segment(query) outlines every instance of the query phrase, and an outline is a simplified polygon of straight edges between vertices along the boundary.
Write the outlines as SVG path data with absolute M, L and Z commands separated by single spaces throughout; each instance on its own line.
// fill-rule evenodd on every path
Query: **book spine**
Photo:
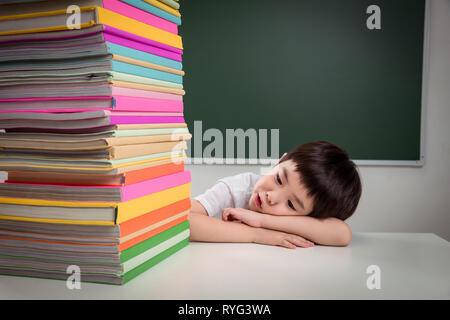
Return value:
M 167 67 L 151 62 L 145 60 L 141 60 L 133 58 L 127 56 L 123 56 L 115 54 L 113 54 L 112 57 L 113 60 L 141 66 L 144 67 L 157 70 L 166 72 L 178 75 L 183 76 L 186 74 L 180 69 L 176 69 Z
M 172 100 L 177 101 L 182 101 L 184 96 L 175 94 L 159 92 L 147 90 L 143 90 L 113 86 L 111 88 L 111 92 L 113 96 L 130 96 L 143 98 L 154 99 Z
M 150 78 L 158 80 L 182 84 L 182 76 L 158 70 L 156 70 L 137 65 L 132 64 L 119 61 L 112 60 L 111 62 L 113 71 L 119 72 L 136 75 L 138 76 Z
M 117 44 L 122 46 L 127 47 L 152 54 L 169 59 L 180 62 L 182 61 L 182 50 L 178 51 L 172 50 L 175 48 L 168 48 L 168 46 L 162 46 L 161 44 L 128 32 L 109 26 L 105 26 L 103 33 L 105 41 Z
M 166 4 L 160 1 L 156 0 L 142 0 L 144 1 L 155 7 L 160 9 L 176 17 L 182 18 L 181 17 L 181 15 L 177 9 L 172 8 Z
M 126 96 L 114 96 L 113 100 L 115 101 L 115 111 L 136 111 L 151 112 L 155 111 L 166 112 L 183 112 L 183 102 L 181 101 L 168 100 L 156 99 L 145 98 Z
M 115 223 L 119 223 L 135 218 L 151 211 L 153 211 L 168 205 L 176 201 L 179 201 L 190 197 L 190 187 L 191 183 L 186 183 L 178 186 L 154 193 L 128 201 L 122 202 L 117 204 L 118 210 L 118 216 Z
M 164 3 L 169 6 L 175 9 L 179 9 L 180 7 L 180 6 L 176 1 L 172 0 L 159 0 L 159 1 Z
M 119 87 L 130 89 L 144 90 L 153 91 L 161 93 L 165 93 L 184 96 L 185 92 L 185 91 L 181 89 L 165 87 L 154 85 L 149 84 L 132 82 L 128 81 L 122 81 L 115 79 L 114 81 L 114 78 L 111 82 L 114 86 Z

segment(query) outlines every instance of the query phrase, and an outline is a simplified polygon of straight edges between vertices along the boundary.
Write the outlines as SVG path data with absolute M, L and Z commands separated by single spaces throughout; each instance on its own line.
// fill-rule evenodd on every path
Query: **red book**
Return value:
M 141 182 L 163 176 L 184 171 L 184 162 L 178 163 L 169 163 L 142 169 L 122 173 L 114 175 L 96 174 L 65 173 L 53 172 L 14 171 L 9 171 L 8 176 L 7 183 L 29 183 L 44 184 L 67 185 L 120 185 L 124 186 Z

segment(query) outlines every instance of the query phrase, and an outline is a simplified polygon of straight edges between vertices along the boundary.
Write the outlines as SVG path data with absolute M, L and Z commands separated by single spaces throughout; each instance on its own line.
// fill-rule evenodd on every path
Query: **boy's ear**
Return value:
M 287 153 L 284 153 L 278 161 L 278 163 L 285 157 Z

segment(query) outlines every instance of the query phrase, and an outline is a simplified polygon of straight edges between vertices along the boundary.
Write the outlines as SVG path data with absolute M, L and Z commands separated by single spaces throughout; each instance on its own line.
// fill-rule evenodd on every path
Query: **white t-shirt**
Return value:
M 221 219 L 222 217 L 222 210 L 225 208 L 240 208 L 249 209 L 248 203 L 252 194 L 254 186 L 261 176 L 251 172 L 244 173 L 219 179 L 214 186 L 208 189 L 202 194 L 193 198 L 199 201 L 205 208 L 209 216 L 215 217 Z

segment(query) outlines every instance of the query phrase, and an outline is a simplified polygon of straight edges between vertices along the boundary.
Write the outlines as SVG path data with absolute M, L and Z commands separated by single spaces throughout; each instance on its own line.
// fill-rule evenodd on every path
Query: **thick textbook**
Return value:
M 61 93 L 56 86 L 54 92 L 57 97 L 37 97 L 40 93 L 36 91 L 33 98 L 16 98 L 4 99 L 0 98 L 0 113 L 13 110 L 18 111 L 63 112 L 70 112 L 96 110 L 125 111 L 183 113 L 183 101 L 157 99 L 127 96 L 88 96 L 67 97 L 61 96 Z M 16 96 L 13 91 L 5 89 L 5 92 L 9 97 Z M 17 91 L 19 95 L 25 93 L 19 89 Z M 39 90 L 46 89 L 41 87 Z M 70 91 L 73 92 L 73 86 Z
M 98 6 L 80 7 L 80 27 L 84 28 L 99 24 L 109 25 L 120 30 L 130 32 L 149 39 L 175 48 L 182 49 L 182 44 L 181 37 L 177 35 L 130 18 Z M 66 30 L 72 28 L 66 23 L 69 16 L 65 9 L 61 10 L 0 17 L 0 35 L 31 33 L 46 31 L 51 31 Z
M 0 64 L 0 80 L 20 78 L 30 78 L 50 76 L 60 76 L 66 74 L 81 74 L 91 72 L 110 74 L 114 76 L 115 72 L 134 75 L 143 77 L 152 78 L 156 84 L 163 86 L 175 86 L 170 83 L 182 85 L 182 76 L 171 72 L 157 70 L 151 67 L 147 67 L 145 61 L 141 61 L 134 59 L 127 59 L 126 57 L 114 60 L 112 56 L 98 56 L 94 57 L 82 57 L 69 59 L 47 60 L 37 60 L 30 62 L 16 61 L 5 64 Z
M 148 85 L 150 90 L 164 92 L 181 94 L 182 92 L 183 85 L 181 84 L 165 81 L 155 79 L 116 71 L 106 72 L 98 72 L 86 70 L 82 72 L 73 72 L 67 73 L 39 75 L 13 75 L 7 78 L 0 78 L 1 85 L 22 85 L 33 84 L 54 83 L 58 82 L 63 83 L 71 83 L 72 81 L 79 82 L 89 82 L 89 79 L 102 81 L 106 80 L 112 82 L 117 81 Z M 158 91 L 157 88 L 161 88 Z
M 175 9 L 179 9 L 180 7 L 179 3 L 177 1 L 173 0 L 158 0 L 161 2 Z
M 111 225 L 118 224 L 142 215 L 148 212 L 161 208 L 170 204 L 190 197 L 190 183 L 186 183 L 181 185 L 160 191 L 138 198 L 123 202 L 82 202 L 60 201 L 33 199 L 11 198 L 0 198 L 0 219 L 55 223 L 76 224 Z
M 67 251 L 71 253 L 76 252 L 80 253 L 95 251 L 104 254 L 121 252 L 153 236 L 187 220 L 190 206 L 190 199 L 184 199 L 125 222 L 114 226 L 76 225 L 70 225 L 70 230 L 66 224 L 45 223 L 25 221 L 6 220 L 0 219 L 0 245 L 7 245 L 17 247 L 26 247 L 31 249 Z M 58 256 L 61 261 L 70 257 L 65 253 L 54 252 L 53 257 Z M 105 257 L 96 261 L 104 262 L 114 262 Z M 0 250 L 0 255 L 5 254 L 9 250 Z
M 139 145 L 153 143 L 174 141 L 189 140 L 192 135 L 184 128 L 180 128 L 180 130 L 171 130 L 170 134 L 163 134 L 143 135 L 127 137 L 97 138 L 85 137 L 85 139 L 70 139 L 69 137 L 60 139 L 47 139 L 43 138 L 27 139 L 14 138 L 13 135 L 7 133 L 3 135 L 0 135 L 0 148 L 4 148 L 50 150 L 92 150 L 107 149 L 113 146 L 134 145 Z
M 171 111 L 176 112 L 183 109 L 183 99 L 182 95 L 160 92 L 149 90 L 144 90 L 121 87 L 114 86 L 107 82 L 93 83 L 87 83 L 66 83 L 18 85 L 0 85 L 0 99 L 15 98 L 52 97 L 64 97 L 66 98 L 79 96 L 92 97 L 102 96 L 106 97 L 111 96 L 112 98 L 121 99 L 117 97 L 130 97 L 148 99 L 143 101 L 142 105 L 146 107 L 155 109 L 147 109 L 146 111 L 162 111 L 155 108 L 158 107 L 167 108 L 178 111 Z M 125 105 L 119 102 L 112 102 L 109 108 L 115 107 L 123 110 L 132 111 L 137 108 L 137 111 L 144 111 L 140 103 L 133 107 L 129 104 Z M 130 107 L 131 110 L 126 110 Z
M 130 124 L 120 124 L 110 125 L 99 127 L 95 127 L 79 129 L 53 129 L 45 128 L 47 129 L 31 128 L 19 128 L 5 129 L 6 134 L 24 134 L 28 133 L 45 134 L 65 134 L 63 135 L 72 134 L 101 134 L 110 132 L 114 132 L 114 137 L 125 136 L 131 136 L 142 135 L 138 133 L 134 134 L 136 130 L 144 129 L 143 130 L 149 129 L 160 128 L 179 128 L 187 126 L 185 122 L 168 122 L 164 123 L 152 123 Z
M 29 132 L 29 130 L 9 130 L 6 132 L 0 132 L 0 139 L 6 140 L 10 139 L 13 140 L 17 139 L 26 140 L 41 140 L 70 141 L 78 141 L 92 139 L 126 137 L 132 137 L 152 135 L 174 134 L 181 133 L 188 133 L 187 124 L 185 123 L 155 123 L 151 124 L 128 124 L 107 126 L 101 129 L 95 130 L 86 130 L 85 132 L 79 133 L 72 132 L 68 134 L 66 133 Z
M 163 123 L 184 123 L 183 113 L 147 112 L 126 112 L 101 110 L 95 111 L 60 113 L 36 112 L 29 113 L 27 112 L 8 112 L 0 113 L 0 129 L 23 128 L 27 128 L 60 129 L 64 130 L 73 129 L 82 129 L 102 127 L 118 124 L 140 124 Z M 82 102 L 85 100 L 78 100 Z
M 0 219 L 0 229 L 3 235 L 17 235 L 17 238 L 35 235 L 46 235 L 49 239 L 60 240 L 67 239 L 65 240 L 76 239 L 81 243 L 83 242 L 88 243 L 89 239 L 97 239 L 96 241 L 103 239 L 103 243 L 116 244 L 122 244 L 127 242 L 143 230 L 170 217 L 182 214 L 190 209 L 191 204 L 190 199 L 183 199 L 144 214 L 116 225 L 66 224 L 28 221 L 4 219 Z M 3 255 L 6 251 L 0 251 Z M 108 260 L 103 261 L 108 263 Z
M 146 180 L 157 178 L 162 176 L 184 171 L 184 162 L 175 163 L 168 160 L 163 160 L 158 163 L 148 167 L 120 173 L 116 174 L 77 173 L 65 172 L 40 171 L 38 175 L 32 171 L 9 171 L 6 182 L 11 183 L 37 183 L 61 185 L 110 185 L 125 186 L 145 181 Z
M 75 252 L 70 260 L 57 260 L 45 257 L 41 254 L 39 258 L 30 258 L 25 255 L 17 256 L 0 256 L 0 274 L 9 275 L 37 277 L 67 280 L 67 275 L 66 271 L 68 266 L 75 264 L 79 266 L 81 270 L 81 281 L 86 282 L 94 282 L 120 285 L 125 283 L 182 248 L 189 243 L 189 222 L 185 221 L 177 225 L 137 244 L 119 253 L 108 255 L 116 257 L 116 261 L 112 263 L 105 263 L 97 262 L 100 254 L 94 252 L 90 254 L 84 254 L 84 256 L 91 256 L 91 262 L 87 263 L 80 262 L 79 257 Z M 20 252 L 22 248 L 17 248 L 16 252 Z
M 181 15 L 178 9 L 173 8 L 170 6 L 160 1 L 156 0 L 142 0 L 152 5 L 153 6 L 158 8 L 168 13 L 178 17 L 181 17 Z
M 0 183 L 0 197 L 12 197 L 17 198 L 55 200 L 72 201 L 115 201 L 120 202 L 127 201 L 182 184 L 190 182 L 190 177 L 189 170 L 177 173 L 171 174 L 124 186 L 88 186 L 66 185 L 56 185 L 29 183 Z

